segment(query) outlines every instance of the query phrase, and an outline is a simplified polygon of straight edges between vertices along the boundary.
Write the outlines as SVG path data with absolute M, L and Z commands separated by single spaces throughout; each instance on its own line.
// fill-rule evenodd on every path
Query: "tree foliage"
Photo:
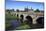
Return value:
M 18 12 L 19 12 L 19 9 L 15 10 Z
M 33 12 L 41 12 L 39 11 L 41 10 L 37 9 Z
M 6 9 L 7 12 L 11 12 L 15 10 L 13 9 Z

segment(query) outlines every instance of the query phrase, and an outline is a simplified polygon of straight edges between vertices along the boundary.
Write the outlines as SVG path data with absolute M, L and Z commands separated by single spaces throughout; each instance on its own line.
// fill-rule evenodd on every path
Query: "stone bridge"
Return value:
M 33 13 L 29 12 L 13 12 L 10 14 L 15 14 L 17 17 L 17 14 L 20 19 L 22 17 L 20 17 L 22 14 L 24 19 L 22 20 L 25 21 L 27 16 L 28 16 L 28 15 L 32 17 L 33 21 L 32 23 L 35 24 L 37 23 L 36 20 L 37 19 L 40 17 L 43 17 L 44 14 L 40 12 L 38 13 L 31 12 Z

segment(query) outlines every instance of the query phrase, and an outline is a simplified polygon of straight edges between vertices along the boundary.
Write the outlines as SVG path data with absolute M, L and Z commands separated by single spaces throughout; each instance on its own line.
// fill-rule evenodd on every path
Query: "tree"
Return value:
M 19 12 L 19 9 L 15 10 L 18 12 Z
M 9 12 L 9 9 L 6 9 L 6 12 Z
M 14 11 L 14 9 L 11 10 Z
M 41 10 L 37 9 L 33 12 L 41 12 L 39 11 Z

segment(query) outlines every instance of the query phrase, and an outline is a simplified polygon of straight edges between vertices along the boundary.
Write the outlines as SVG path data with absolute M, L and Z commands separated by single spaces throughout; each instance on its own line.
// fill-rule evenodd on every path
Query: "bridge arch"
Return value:
M 33 19 L 32 18 L 32 17 L 28 15 L 29 16 L 26 16 L 27 21 L 28 19 L 29 24 L 32 24 Z
M 20 15 L 21 19 L 24 19 L 24 15 L 20 14 L 22 15 Z
M 38 17 L 36 20 L 37 23 L 40 24 L 44 24 L 44 17 Z

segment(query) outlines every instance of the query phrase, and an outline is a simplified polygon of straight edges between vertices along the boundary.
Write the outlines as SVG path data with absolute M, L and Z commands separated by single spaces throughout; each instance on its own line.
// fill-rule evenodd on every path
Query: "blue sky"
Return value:
M 40 3 L 36 2 L 25 2 L 21 1 L 23 2 L 19 1 L 16 1 L 6 0 L 6 9 L 13 9 L 17 10 L 15 9 L 24 10 L 24 8 L 27 8 L 27 5 L 30 10 L 31 8 L 32 7 L 35 11 L 35 9 L 44 10 L 43 7 L 44 9 L 44 3 L 42 2 L 43 3 L 38 2 Z

